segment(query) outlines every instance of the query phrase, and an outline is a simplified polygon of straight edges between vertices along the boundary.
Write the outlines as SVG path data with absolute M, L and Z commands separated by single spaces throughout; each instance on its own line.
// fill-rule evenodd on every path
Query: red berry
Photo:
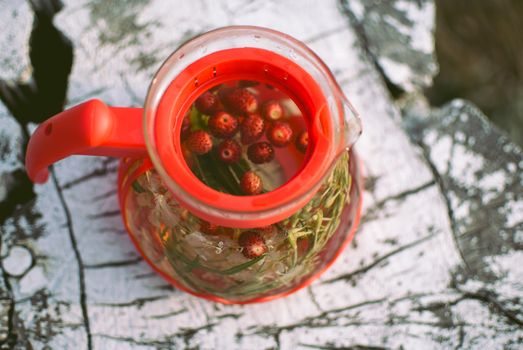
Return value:
M 200 230 L 201 232 L 206 234 L 215 235 L 218 233 L 220 226 L 217 225 L 213 223 L 207 222 L 209 221 L 200 220 Z
M 239 245 L 243 248 L 242 251 L 243 254 L 246 258 L 251 259 L 261 256 L 266 253 L 268 249 L 263 238 L 262 239 L 261 235 L 254 231 L 244 231 L 240 236 L 238 240 Z
M 255 172 L 251 171 L 247 171 L 242 177 L 240 181 L 240 185 L 243 192 L 248 195 L 256 195 L 261 193 L 263 189 L 263 185 L 262 180 Z
M 230 114 L 222 111 L 215 114 L 209 119 L 208 123 L 209 131 L 215 136 L 219 138 L 228 138 L 234 136 L 238 129 L 238 119 Z
M 265 123 L 263 119 L 260 115 L 256 114 L 251 114 L 246 118 L 244 119 L 241 125 L 241 142 L 244 144 L 249 144 L 254 142 L 258 140 L 262 137 L 265 127 Z
M 201 155 L 208 153 L 212 148 L 213 145 L 211 137 L 208 133 L 202 130 L 193 131 L 189 136 L 187 140 L 187 145 L 190 151 L 196 154 Z
M 295 141 L 295 145 L 298 150 L 303 153 L 305 153 L 307 149 L 308 145 L 308 133 L 307 131 L 303 131 L 303 132 L 299 134 Z
M 245 113 L 243 114 L 253 113 L 258 109 L 258 103 L 256 97 L 250 92 L 246 89 L 242 88 L 233 88 L 235 89 L 225 91 L 223 94 L 223 102 L 228 108 L 237 113 Z
M 274 121 L 279 119 L 283 117 L 284 110 L 278 101 L 272 100 L 273 101 L 269 101 L 264 104 L 262 109 L 264 118 L 270 121 Z
M 217 148 L 217 153 L 220 160 L 225 163 L 230 164 L 234 163 L 240 160 L 241 156 L 241 148 L 240 144 L 236 141 L 232 139 L 227 139 L 220 144 Z
M 293 132 L 289 124 L 284 122 L 274 122 L 267 131 L 267 137 L 272 144 L 277 147 L 283 147 L 289 144 L 292 138 Z
M 208 115 L 212 114 L 218 111 L 222 108 L 221 104 L 217 96 L 207 90 L 206 92 L 199 96 L 195 102 L 196 107 L 200 113 Z
M 299 237 L 297 241 L 298 254 L 301 255 L 305 254 L 309 249 L 310 245 L 309 238 L 307 237 Z
M 274 159 L 274 150 L 270 143 L 264 141 L 262 142 L 254 143 L 248 147 L 247 153 L 248 157 L 253 163 L 257 164 L 261 164 L 269 162 Z
M 189 136 L 191 128 L 191 123 L 190 119 L 188 115 L 186 115 L 183 120 L 182 122 L 181 131 L 181 139 L 183 140 L 187 138 Z

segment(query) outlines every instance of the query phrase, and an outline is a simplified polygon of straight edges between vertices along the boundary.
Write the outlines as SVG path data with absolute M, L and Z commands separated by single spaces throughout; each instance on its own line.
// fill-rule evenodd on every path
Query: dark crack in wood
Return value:
M 458 343 L 455 348 L 455 350 L 462 349 L 464 341 L 465 335 L 464 326 L 459 326 L 458 329 Z
M 518 317 L 516 313 L 511 311 L 504 307 L 502 303 L 495 297 L 494 293 L 486 290 L 482 290 L 475 292 L 463 292 L 463 297 L 469 299 L 477 300 L 483 303 L 495 311 L 499 314 L 505 317 L 511 323 L 523 327 L 523 320 Z
M 371 221 L 375 218 L 377 212 L 385 207 L 385 205 L 391 201 L 399 201 L 403 200 L 412 195 L 416 194 L 425 190 L 431 187 L 436 184 L 436 180 L 431 180 L 426 183 L 414 188 L 406 190 L 394 195 L 385 198 L 373 204 L 365 213 L 362 218 L 362 222 L 366 222 Z
M 80 303 L 85 331 L 87 339 L 87 349 L 91 350 L 93 348 L 92 341 L 87 303 L 85 276 L 84 266 L 74 231 L 71 214 L 59 183 L 53 168 L 50 169 L 51 174 L 51 178 L 56 189 L 60 203 L 63 209 L 66 220 L 69 237 L 74 253 L 78 268 Z
M 259 326 L 261 327 L 251 326 L 249 329 L 254 331 L 249 334 L 267 335 L 272 336 L 280 349 L 280 336 L 283 331 L 288 331 L 303 327 L 314 328 L 319 328 L 326 327 L 326 325 L 330 324 L 329 317 L 331 315 L 375 304 L 379 304 L 387 301 L 386 297 L 381 299 L 370 300 L 348 306 L 325 311 L 313 317 L 308 317 L 297 323 L 281 326 L 276 326 L 272 325 L 268 326 Z M 237 338 L 242 338 L 246 334 L 239 333 L 235 334 Z
M 352 272 L 338 276 L 334 278 L 322 281 L 323 284 L 328 284 L 341 281 L 349 281 L 355 277 L 364 273 L 365 273 L 395 255 L 405 251 L 435 237 L 438 234 L 433 233 L 428 235 L 396 249 L 376 259 L 371 263 L 360 268 Z
M 459 237 L 457 229 L 457 222 L 455 217 L 454 210 L 451 204 L 450 199 L 448 195 L 448 189 L 446 188 L 444 180 L 433 161 L 431 159 L 430 152 L 425 145 L 422 140 L 417 140 L 415 141 L 422 151 L 424 157 L 423 158 L 424 162 L 426 163 L 435 179 L 437 184 L 439 188 L 439 192 L 444 201 L 446 208 L 448 218 L 450 223 L 450 227 L 452 232 L 452 237 L 454 241 L 455 247 L 459 255 L 464 266 L 469 273 L 473 271 L 468 263 L 457 239 Z
M 311 286 L 308 286 L 306 289 L 308 295 L 313 304 L 314 304 L 319 311 L 323 311 L 323 310 L 318 301 L 313 291 Z
M 215 317 L 218 319 L 222 319 L 231 318 L 236 320 L 240 318 L 245 315 L 242 313 L 229 313 L 225 314 L 222 314 Z
M 168 318 L 182 314 L 188 311 L 188 309 L 186 308 L 182 308 L 182 309 L 167 313 L 156 315 L 149 316 L 149 318 L 154 319 L 163 319 Z
M 66 190 L 71 188 L 82 183 L 95 178 L 103 177 L 109 174 L 114 173 L 117 171 L 117 166 L 109 166 L 105 164 L 104 165 L 104 166 L 82 176 L 69 182 L 67 182 L 62 185 L 62 189 Z
M 102 263 L 94 264 L 84 264 L 84 268 L 87 269 L 100 269 L 105 268 L 124 267 L 139 264 L 143 262 L 143 258 L 139 257 L 135 257 L 137 258 L 127 260 L 115 261 L 106 262 Z
M 332 345 L 333 346 L 327 345 L 308 344 L 306 343 L 299 343 L 300 346 L 304 346 L 305 347 L 314 349 L 331 350 L 387 350 L 391 348 L 387 348 L 379 346 L 366 345 L 358 344 L 346 346 L 342 346 L 340 347 Z
M 97 195 L 93 197 L 92 198 L 93 201 L 103 200 L 114 196 L 115 197 L 118 193 L 118 189 L 114 188 L 116 189 L 112 189 L 99 195 Z
M 192 338 L 199 332 L 203 330 L 210 330 L 216 326 L 215 322 L 198 327 L 194 328 L 181 328 L 179 332 L 167 335 L 162 340 L 144 339 L 141 340 L 130 337 L 123 337 L 97 333 L 93 336 L 129 343 L 130 344 L 144 346 L 155 346 L 153 347 L 164 349 L 164 348 L 173 349 L 174 347 L 173 338 L 179 338 L 183 341 L 185 345 L 184 349 L 189 349 L 189 343 Z
M 209 323 L 202 326 L 195 328 L 181 328 L 181 331 L 176 333 L 175 336 L 182 337 L 183 340 L 186 347 L 190 346 L 189 345 L 190 340 L 199 332 L 203 330 L 211 330 L 218 324 L 216 323 Z
M 455 288 L 461 295 L 457 298 L 453 300 L 442 302 L 434 302 L 416 307 L 411 310 L 416 312 L 428 311 L 436 314 L 443 309 L 448 309 L 466 300 L 475 300 L 485 305 L 500 315 L 504 317 L 511 323 L 519 326 L 523 326 L 523 321 L 518 317 L 516 313 L 505 308 L 492 292 L 486 290 L 482 290 L 475 292 L 464 291 L 457 288 Z
M 167 295 L 161 295 L 157 296 L 147 297 L 141 298 L 137 298 L 127 302 L 113 303 L 96 303 L 97 306 L 118 307 L 130 307 L 135 306 L 139 308 L 146 304 L 146 303 L 165 299 L 167 299 L 170 297 Z
M 166 346 L 170 350 L 173 345 L 171 341 L 148 340 L 139 340 L 129 337 L 123 337 L 95 333 L 93 336 L 127 343 L 140 346 L 154 346 L 159 349 L 165 349 Z
M 99 213 L 87 216 L 91 219 L 96 219 L 112 217 L 119 216 L 121 215 L 121 210 L 119 209 L 114 209 L 116 210 L 112 210 Z
M 392 201 L 397 201 L 402 200 L 411 195 L 416 194 L 435 185 L 435 180 L 431 180 L 426 183 L 412 189 L 409 189 L 399 193 L 399 194 L 394 195 L 387 197 L 384 199 L 376 203 L 375 206 L 380 208 L 384 206 L 387 202 Z
M 359 22 L 349 8 L 348 0 L 339 0 L 338 3 L 341 11 L 348 19 L 350 24 L 359 40 L 359 47 L 362 49 L 365 56 L 373 66 L 379 75 L 383 80 L 389 92 L 394 99 L 400 98 L 405 92 L 402 87 L 392 82 L 388 77 L 383 68 L 378 61 L 377 57 L 372 51 L 370 42 L 364 27 L 363 23 Z

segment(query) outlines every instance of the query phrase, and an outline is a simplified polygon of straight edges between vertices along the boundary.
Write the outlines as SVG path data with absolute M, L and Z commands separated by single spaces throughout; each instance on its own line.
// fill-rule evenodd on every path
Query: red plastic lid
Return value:
M 315 80 L 295 62 L 274 52 L 257 48 L 236 48 L 216 52 L 203 57 L 190 65 L 172 81 L 160 101 L 155 119 L 154 132 L 158 156 L 166 173 L 174 183 L 195 200 L 187 201 L 183 196 L 176 198 L 197 215 L 216 224 L 233 227 L 249 228 L 262 226 L 274 223 L 288 217 L 301 208 L 310 200 L 333 160 L 336 146 L 333 142 L 332 122 L 326 98 Z M 300 171 L 285 184 L 270 192 L 255 196 L 235 196 L 217 191 L 202 183 L 193 173 L 185 162 L 179 138 L 183 117 L 198 96 L 212 87 L 232 80 L 251 80 L 276 86 L 296 102 L 306 120 L 309 133 L 309 149 Z M 241 218 L 236 215 L 223 215 L 224 212 L 239 214 L 246 213 L 260 213 L 259 216 L 247 215 Z M 206 210 L 206 206 L 214 207 L 212 211 Z M 194 202 L 204 204 L 195 206 Z

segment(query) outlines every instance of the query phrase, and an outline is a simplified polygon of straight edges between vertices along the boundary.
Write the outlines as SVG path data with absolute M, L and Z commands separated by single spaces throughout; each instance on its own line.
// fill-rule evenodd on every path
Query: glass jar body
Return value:
M 125 159 L 122 163 L 119 176 L 119 193 L 124 221 L 130 235 L 137 248 L 153 268 L 175 286 L 192 294 L 212 300 L 227 303 L 246 303 L 270 300 L 293 292 L 307 285 L 330 265 L 351 239 L 358 224 L 361 206 L 361 181 L 358 163 L 351 151 L 340 156 L 309 203 L 290 217 L 268 226 L 243 229 L 219 226 L 201 219 L 179 204 L 165 186 L 149 160 L 139 159 Z M 259 238 L 251 244 L 263 245 L 262 254 L 256 257 L 245 253 L 248 248 L 241 240 L 245 234 Z

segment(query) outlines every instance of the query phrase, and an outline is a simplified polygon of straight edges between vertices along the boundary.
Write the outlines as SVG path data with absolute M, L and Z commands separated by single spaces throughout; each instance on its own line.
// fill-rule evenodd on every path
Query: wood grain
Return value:
M 384 81 L 388 70 L 378 70 L 369 48 L 351 19 L 346 18 L 336 1 L 192 1 L 174 2 L 139 0 L 130 1 L 68 0 L 54 22 L 74 43 L 75 56 L 68 92 L 69 106 L 95 96 L 115 105 L 142 105 L 149 81 L 163 59 L 182 42 L 195 34 L 220 26 L 239 24 L 261 25 L 283 31 L 308 43 L 326 62 L 363 118 L 364 133 L 356 148 L 364 161 L 366 178 L 364 219 L 353 243 L 323 277 L 308 288 L 286 298 L 268 303 L 245 306 L 227 306 L 204 301 L 177 291 L 160 278 L 138 257 L 121 223 L 115 189 L 117 161 L 103 158 L 71 157 L 57 164 L 47 185 L 35 186 L 36 198 L 20 206 L 1 226 L 0 341 L 2 348 L 69 349 L 271 349 L 322 349 L 517 348 L 523 338 L 522 322 L 523 270 L 521 265 L 523 238 L 523 157 L 520 150 L 487 122 L 478 110 L 464 101 L 455 101 L 437 110 L 428 108 L 413 77 L 397 81 L 408 92 L 402 100 L 393 101 Z M 0 145 L 9 145 L 0 163 L 0 195 L 7 186 L 7 174 L 22 167 L 19 144 L 22 137 L 19 125 L 0 104 Z M 0 37 L 0 60 L 5 59 L 13 42 Z M 9 31 L 25 31 L 30 22 L 11 20 Z M 21 58 L 28 49 L 23 36 L 14 43 Z M 420 12 L 434 11 L 429 0 L 420 5 Z M 18 79 L 23 63 L 5 78 Z M 397 16 L 410 16 L 406 10 Z

